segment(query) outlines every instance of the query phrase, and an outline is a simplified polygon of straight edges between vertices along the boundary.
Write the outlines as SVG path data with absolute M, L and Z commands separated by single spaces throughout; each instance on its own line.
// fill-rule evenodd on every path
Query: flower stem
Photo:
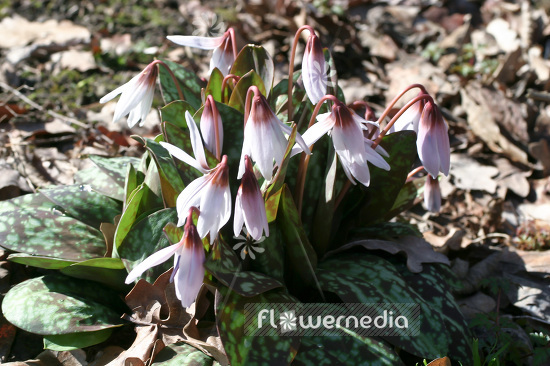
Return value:
M 424 170 L 424 166 L 419 166 L 411 171 L 407 176 L 406 182 L 407 182 L 412 179 L 414 175 L 415 175 L 423 170 Z
M 246 125 L 249 115 L 251 107 L 251 103 L 252 93 L 256 96 L 260 93 L 259 89 L 257 86 L 253 85 L 248 89 L 245 100 L 244 117 L 244 125 L 243 129 Z
M 387 133 L 400 116 L 409 108 L 417 102 L 422 100 L 426 100 L 429 102 L 434 103 L 433 99 L 430 95 L 426 94 L 422 94 L 417 96 L 408 102 L 405 106 L 401 108 L 398 112 L 390 121 L 380 133 L 380 134 L 373 144 L 372 147 L 374 150 L 379 144 L 382 139 Z M 382 120 L 382 116 L 379 120 L 380 121 Z
M 297 182 L 295 188 L 295 193 L 294 195 L 297 208 L 299 215 L 301 215 L 303 196 L 304 189 L 307 170 L 309 162 L 310 156 L 304 152 L 301 156 L 298 168 L 297 178 Z M 336 103 L 341 103 L 334 95 L 326 95 L 321 98 L 315 107 L 309 122 L 308 127 L 309 129 L 315 122 L 317 116 L 324 101 L 330 100 Z M 312 151 L 314 144 L 309 147 L 311 152 Z
M 237 52 L 236 43 L 235 32 L 233 28 L 230 28 L 227 30 L 230 34 L 234 58 L 236 59 L 238 54 Z
M 228 100 L 226 100 L 224 91 L 226 90 L 228 80 L 232 79 L 236 84 L 240 79 L 240 77 L 236 75 L 232 74 L 229 74 L 224 77 L 222 82 L 221 89 L 222 97 L 225 104 L 226 102 L 227 104 Z
M 393 107 L 397 102 L 405 93 L 414 88 L 418 88 L 423 92 L 427 94 L 427 92 L 425 88 L 422 84 L 412 84 L 399 93 L 388 105 L 378 120 L 378 122 L 382 122 L 387 116 Z
M 178 97 L 179 95 L 180 100 L 185 100 L 184 96 L 180 87 L 179 82 L 172 71 L 168 66 L 167 64 L 160 60 L 156 60 L 151 64 L 158 65 L 162 65 L 168 72 L 173 80 L 178 92 Z
M 219 161 L 221 157 L 220 138 L 219 126 L 217 122 L 219 119 L 219 112 L 215 104 L 215 100 L 211 94 L 210 93 L 207 97 L 207 101 L 211 103 L 213 115 L 214 124 L 215 144 L 215 156 Z
M 312 27 L 308 25 L 304 25 L 299 28 L 296 33 L 294 39 L 291 51 L 291 56 L 289 64 L 288 90 L 288 96 L 287 107 L 288 119 L 289 123 L 292 120 L 293 116 L 292 91 L 293 83 L 294 64 L 297 44 L 298 44 L 299 36 L 303 30 L 308 30 L 312 34 L 314 34 L 314 31 Z

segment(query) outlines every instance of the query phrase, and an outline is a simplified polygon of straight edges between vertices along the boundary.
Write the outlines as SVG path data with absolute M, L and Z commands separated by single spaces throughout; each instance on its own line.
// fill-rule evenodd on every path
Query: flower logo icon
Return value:
M 222 17 L 218 17 L 218 15 L 212 12 L 202 12 L 194 18 L 192 23 L 196 28 L 192 34 L 193 36 L 216 37 L 222 36 L 224 34 L 226 27 L 225 23 L 223 21 Z
M 287 311 L 280 314 L 280 321 L 279 321 L 281 328 L 281 332 L 283 333 L 291 331 L 296 330 L 296 323 L 297 319 L 294 311 Z

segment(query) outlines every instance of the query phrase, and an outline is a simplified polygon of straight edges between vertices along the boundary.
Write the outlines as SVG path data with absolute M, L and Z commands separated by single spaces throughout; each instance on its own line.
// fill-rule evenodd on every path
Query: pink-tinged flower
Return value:
M 421 115 L 425 105 L 426 105 L 426 99 L 421 99 L 415 103 L 410 107 L 399 117 L 390 130 L 391 133 L 404 130 L 410 130 L 418 132 L 418 128 Z M 420 91 L 417 97 L 424 95 L 428 95 L 426 92 Z
M 221 159 L 221 153 L 223 145 L 223 129 L 222 120 L 212 95 L 208 95 L 204 107 L 200 122 L 200 130 L 204 140 L 207 149 L 215 155 L 217 159 Z
M 359 116 L 339 101 L 336 101 L 331 111 L 317 116 L 317 123 L 312 126 L 304 133 L 303 138 L 308 146 L 312 145 L 324 135 L 330 133 L 334 147 L 346 175 L 351 182 L 355 184 L 355 179 L 367 187 L 370 183 L 370 174 L 367 160 L 376 166 L 386 170 L 390 170 L 389 164 L 381 157 L 377 151 L 371 148 L 372 141 L 365 138 L 363 134 L 363 124 L 370 124 L 377 125 L 376 123 L 367 121 Z M 295 146 L 292 151 L 292 155 L 299 152 Z
M 309 99 L 313 104 L 317 104 L 320 99 L 327 93 L 327 87 L 328 83 L 327 76 L 327 66 L 321 43 L 319 39 L 315 34 L 311 34 L 307 41 L 302 63 L 302 76 L 305 89 Z
M 242 177 L 245 171 L 245 167 L 244 160 L 246 155 L 256 162 L 258 168 L 262 176 L 268 181 L 272 180 L 274 163 L 279 166 L 284 157 L 288 142 L 286 135 L 291 135 L 292 129 L 288 126 L 278 119 L 265 98 L 256 87 L 251 87 L 254 93 L 244 131 L 244 139 L 238 175 L 238 180 Z M 310 152 L 301 135 L 297 133 L 296 140 L 302 150 L 309 154 Z
M 201 139 L 198 129 L 190 113 L 186 111 L 186 118 L 189 129 L 193 151 L 196 158 L 195 159 L 179 148 L 169 143 L 161 142 L 160 144 L 174 156 L 201 171 L 204 175 L 191 182 L 180 194 L 177 199 L 176 204 L 178 215 L 178 226 L 184 225 L 187 218 L 187 213 L 190 207 L 199 207 L 201 211 L 197 224 L 197 227 L 200 237 L 203 238 L 209 233 L 213 237 L 217 236 L 218 232 L 229 220 L 231 213 L 231 198 L 229 185 L 228 172 L 227 156 L 223 156 L 221 161 L 214 169 L 209 169 L 207 164 Z
M 450 146 L 447 126 L 438 107 L 434 103 L 428 102 L 425 106 L 422 113 L 418 127 L 417 146 L 418 155 L 425 169 L 434 179 L 440 172 L 446 176 L 448 176 L 450 164 Z
M 265 209 L 265 205 L 258 182 L 254 174 L 252 163 L 248 155 L 245 155 L 244 161 L 245 169 L 239 189 L 236 198 L 235 204 L 234 231 L 235 236 L 238 236 L 242 229 L 244 224 L 249 234 L 254 240 L 258 240 L 262 237 L 262 233 L 265 232 L 265 236 L 269 236 L 269 229 Z
M 129 115 L 127 121 L 129 127 L 133 127 L 137 123 L 141 121 L 140 125 L 143 125 L 152 105 L 154 94 L 155 85 L 158 75 L 157 61 L 154 61 L 145 68 L 142 72 L 135 76 L 125 84 L 112 91 L 100 99 L 100 103 L 105 103 L 113 99 L 120 94 L 121 96 L 116 106 L 113 121 L 116 122 L 124 116 Z
M 179 45 L 192 47 L 207 50 L 214 50 L 210 63 L 210 71 L 217 67 L 225 77 L 228 74 L 235 60 L 235 54 L 232 30 L 228 29 L 221 37 L 184 36 L 177 35 L 173 36 L 167 36 L 167 39 Z
M 181 301 L 183 307 L 188 307 L 194 302 L 203 282 L 204 274 L 204 267 L 205 255 L 201 239 L 197 232 L 197 229 L 193 223 L 192 216 L 193 209 L 190 209 L 188 219 L 184 229 L 184 234 L 180 242 L 160 250 L 147 258 L 133 269 L 128 275 L 125 281 L 126 284 L 132 283 L 148 269 L 164 262 L 174 255 L 174 266 L 170 281 L 175 283 L 175 289 L 177 298 Z
M 428 175 L 425 183 L 424 190 L 424 202 L 427 209 L 432 212 L 439 212 L 441 207 L 441 195 L 439 183 L 438 178 L 434 178 L 430 175 Z

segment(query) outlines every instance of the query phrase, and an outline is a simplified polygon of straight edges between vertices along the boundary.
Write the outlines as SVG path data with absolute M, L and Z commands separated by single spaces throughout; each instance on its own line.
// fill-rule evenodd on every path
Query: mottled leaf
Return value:
M 224 76 L 218 68 L 214 68 L 211 73 L 209 79 L 207 86 L 205 90 L 205 99 L 208 95 L 212 95 L 215 101 L 222 103 L 224 102 L 222 94 L 222 87 Z
M 127 272 L 123 263 L 119 258 L 96 258 L 89 260 L 72 264 L 61 269 L 61 273 L 72 277 L 89 280 L 101 283 L 111 288 L 123 291 L 128 290 L 128 286 L 123 283 L 127 275 Z
M 186 365 L 207 366 L 220 365 L 211 358 L 196 348 L 188 344 L 181 342 L 173 344 L 169 345 L 162 349 L 155 357 L 152 365 L 161 366 L 177 366 Z
M 267 359 L 273 365 L 284 365 L 289 364 L 296 354 L 300 341 L 300 337 L 278 336 L 245 336 L 245 322 L 244 305 L 248 303 L 295 303 L 296 299 L 282 291 L 272 291 L 253 297 L 244 297 L 222 286 L 216 294 L 215 307 L 218 329 L 227 355 L 231 365 L 265 365 Z
M 188 70 L 181 65 L 172 61 L 164 60 L 165 64 L 169 67 L 179 82 L 180 88 L 183 94 L 184 100 L 190 104 L 193 108 L 198 109 L 201 105 L 200 93 L 202 88 L 206 86 L 205 82 L 198 78 L 195 72 Z M 176 86 L 172 77 L 164 67 L 160 66 L 159 69 L 159 78 L 163 97 L 166 104 L 176 100 L 181 100 Z
M 13 324 L 26 331 L 43 335 L 55 335 L 94 331 L 121 326 L 120 316 L 124 308 L 118 294 L 95 282 L 76 279 L 60 275 L 47 275 L 22 282 L 11 289 L 6 295 L 2 304 L 2 310 L 6 318 Z
M 34 267 L 42 268 L 47 269 L 60 269 L 68 266 L 72 264 L 77 263 L 75 261 L 44 256 L 38 256 L 21 253 L 17 253 L 15 254 L 10 254 L 7 259 L 13 262 Z
M 177 213 L 175 208 L 167 208 L 149 215 L 135 224 L 128 233 L 118 249 L 118 252 L 126 267 L 129 271 L 149 256 L 157 251 L 170 245 L 170 243 L 163 232 L 163 228 L 169 223 L 177 222 Z M 149 270 L 140 277 L 152 283 L 161 274 L 169 269 L 173 263 L 172 259 Z
M 143 197 L 144 191 L 148 189 L 143 183 L 130 194 L 128 203 L 126 207 L 119 220 L 114 236 L 114 244 L 113 251 L 116 252 L 120 246 L 133 225 L 138 215 L 139 210 L 142 197 Z
M 160 109 L 161 117 L 162 122 L 168 122 L 178 127 L 183 130 L 188 130 L 187 123 L 185 117 L 185 112 L 189 111 L 193 116 L 197 110 L 184 101 L 173 101 Z
M 64 214 L 70 216 L 91 226 L 98 230 L 102 222 L 112 223 L 115 216 L 121 214 L 122 208 L 121 202 L 108 197 L 90 189 L 83 189 L 80 184 L 70 186 L 61 186 L 49 189 L 44 189 L 39 192 L 44 195 L 53 202 L 60 207 Z
M 238 257 L 223 241 L 219 241 L 216 245 L 221 253 L 218 259 L 213 259 L 213 250 L 207 257 L 204 265 L 207 271 L 224 284 L 242 296 L 252 297 L 275 288 L 282 287 L 281 283 L 275 279 L 260 273 L 251 271 L 243 271 Z
M 406 183 L 400 190 L 390 211 L 385 215 L 385 219 L 388 220 L 409 209 L 415 204 L 422 198 L 424 192 L 424 188 L 427 176 L 423 176 L 425 177 L 418 178 Z

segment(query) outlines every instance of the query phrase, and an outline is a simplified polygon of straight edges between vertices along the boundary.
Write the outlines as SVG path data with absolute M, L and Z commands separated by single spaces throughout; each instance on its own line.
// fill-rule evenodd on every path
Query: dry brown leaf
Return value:
M 455 187 L 466 190 L 482 190 L 491 193 L 496 193 L 497 183 L 492 179 L 499 174 L 499 169 L 493 166 L 488 166 L 480 164 L 476 160 L 465 154 L 451 154 L 451 166 L 450 173 L 454 178 Z
M 450 265 L 449 259 L 443 254 L 435 252 L 430 244 L 422 238 L 414 236 L 405 236 L 393 241 L 373 239 L 354 241 L 326 254 L 328 256 L 348 249 L 354 247 L 360 246 L 369 250 L 382 250 L 392 254 L 396 254 L 401 252 L 405 254 L 407 258 L 407 266 L 410 271 L 414 273 L 418 273 L 422 271 L 422 263 L 440 263 Z
M 524 171 L 511 164 L 507 159 L 501 158 L 495 161 L 499 171 L 498 175 L 495 179 L 499 185 L 505 187 L 506 190 L 510 190 L 519 196 L 525 198 L 530 193 L 530 185 L 527 178 L 531 173 L 531 171 Z M 500 197 L 505 198 L 506 191 Z

